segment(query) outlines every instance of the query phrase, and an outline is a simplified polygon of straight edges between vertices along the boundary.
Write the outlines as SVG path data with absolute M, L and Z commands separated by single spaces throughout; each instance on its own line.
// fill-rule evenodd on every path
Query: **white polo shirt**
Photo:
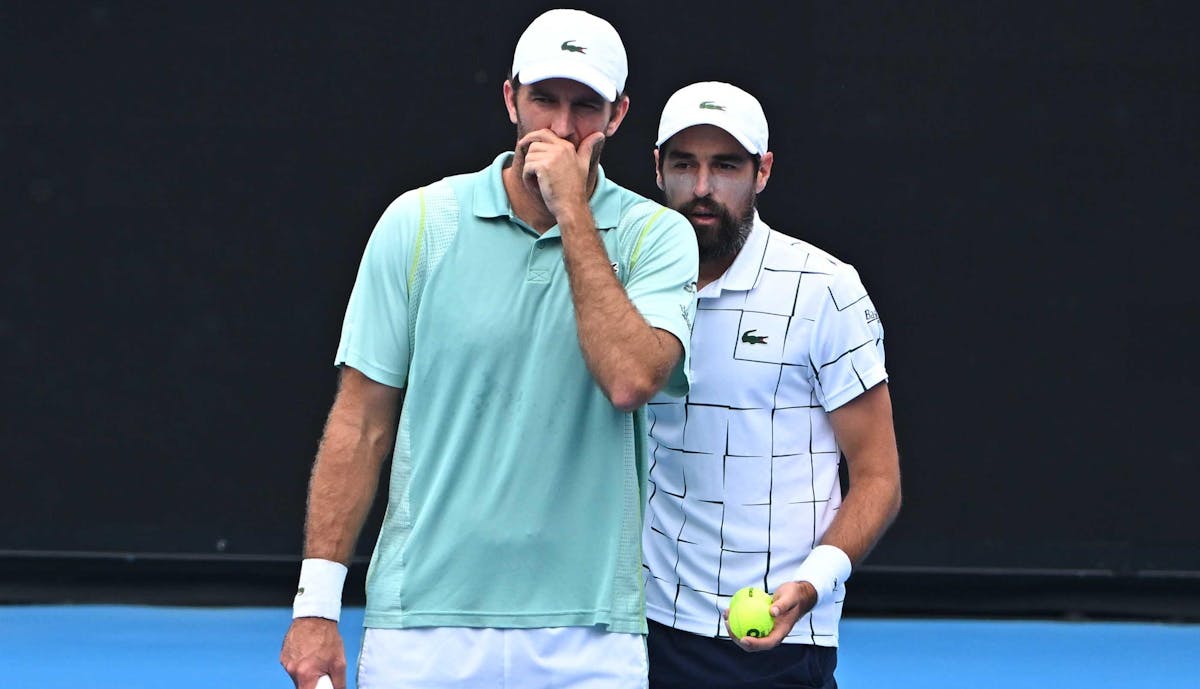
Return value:
M 692 339 L 692 385 L 687 398 L 657 397 L 648 405 L 650 488 L 643 538 L 647 617 L 660 623 L 705 636 L 727 636 L 720 614 L 735 591 L 750 584 L 772 591 L 787 581 L 826 531 L 842 501 L 837 468 L 841 455 L 827 414 L 886 379 L 881 321 L 855 269 L 811 245 L 770 229 L 758 216 L 746 244 L 724 276 L 701 289 Z M 844 589 L 797 622 L 785 642 L 836 646 Z

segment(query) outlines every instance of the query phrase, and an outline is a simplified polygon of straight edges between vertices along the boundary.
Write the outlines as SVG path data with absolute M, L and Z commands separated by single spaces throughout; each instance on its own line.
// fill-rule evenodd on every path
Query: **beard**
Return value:
M 699 259 L 701 263 L 736 255 L 743 247 L 753 227 L 756 205 L 752 197 L 740 217 L 735 217 L 728 207 L 708 198 L 695 199 L 676 209 L 686 217 L 698 212 L 714 215 L 718 222 L 712 227 L 695 227 L 699 251 Z

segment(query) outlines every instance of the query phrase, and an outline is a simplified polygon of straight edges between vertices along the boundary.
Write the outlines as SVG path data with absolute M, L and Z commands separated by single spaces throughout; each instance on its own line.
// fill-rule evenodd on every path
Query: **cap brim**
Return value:
M 731 129 L 724 123 L 712 117 L 697 117 L 674 124 L 669 134 L 660 132 L 659 139 L 655 145 L 659 147 L 670 138 L 687 128 L 700 125 L 710 125 L 721 129 L 729 134 L 743 146 L 751 155 L 760 155 L 766 152 L 757 150 L 757 146 L 746 137 Z

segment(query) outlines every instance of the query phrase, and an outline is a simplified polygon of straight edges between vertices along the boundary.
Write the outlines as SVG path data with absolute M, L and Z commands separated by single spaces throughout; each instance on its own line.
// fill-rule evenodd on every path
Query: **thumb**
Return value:
M 775 592 L 770 610 L 772 616 L 777 617 L 788 612 L 799 604 L 799 599 L 790 593 L 785 586 Z
M 577 151 L 580 158 L 586 158 L 589 164 L 589 168 L 596 163 L 603 147 L 603 142 L 606 137 L 602 131 L 596 131 L 584 139 L 580 144 Z

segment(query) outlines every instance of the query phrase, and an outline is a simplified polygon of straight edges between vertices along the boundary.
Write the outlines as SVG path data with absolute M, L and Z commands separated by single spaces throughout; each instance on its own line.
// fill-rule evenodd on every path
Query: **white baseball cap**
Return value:
M 527 28 L 519 39 L 515 50 L 511 74 L 525 85 L 552 78 L 564 78 L 574 80 L 590 87 L 611 103 L 624 89 L 628 71 L 626 53 L 619 35 L 609 22 L 583 11 L 571 9 L 552 9 L 538 16 Z
M 708 124 L 721 128 L 730 134 L 751 154 L 762 155 L 768 151 L 768 124 L 763 110 L 758 100 L 746 91 L 725 82 L 699 82 L 684 87 L 675 92 L 668 100 L 661 115 L 656 146 L 660 146 L 668 139 L 684 129 L 695 125 Z

